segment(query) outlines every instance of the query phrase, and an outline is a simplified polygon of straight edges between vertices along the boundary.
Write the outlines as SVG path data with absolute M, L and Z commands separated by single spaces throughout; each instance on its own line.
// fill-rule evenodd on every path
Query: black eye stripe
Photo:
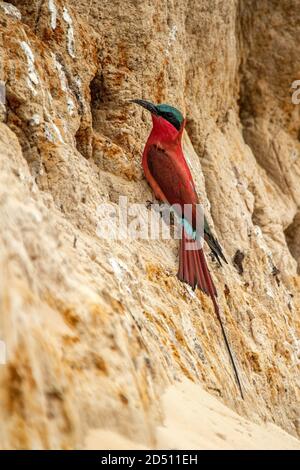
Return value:
M 165 119 L 169 122 L 178 130 L 180 130 L 180 125 L 181 125 L 179 121 L 172 113 L 168 112 L 160 112 L 159 114 Z

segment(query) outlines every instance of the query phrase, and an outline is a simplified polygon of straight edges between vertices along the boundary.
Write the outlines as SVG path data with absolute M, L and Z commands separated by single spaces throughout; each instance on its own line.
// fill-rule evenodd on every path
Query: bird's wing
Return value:
M 168 203 L 173 206 L 178 204 L 181 208 L 181 217 L 183 210 L 186 219 L 190 226 L 195 227 L 196 225 L 196 218 L 198 199 L 188 167 L 181 162 L 170 152 L 159 147 L 153 144 L 149 148 L 147 152 L 147 164 L 149 172 L 154 181 L 154 185 L 157 185 Z M 191 205 L 191 213 L 187 210 L 185 205 Z
M 149 172 L 164 195 L 167 201 L 170 205 L 178 203 L 180 204 L 184 203 L 183 198 L 184 197 L 183 176 L 180 171 L 180 169 L 170 154 L 170 153 L 155 145 L 151 145 L 148 150 L 147 155 L 147 161 Z
M 178 163 L 176 159 L 169 152 L 162 149 L 155 145 L 151 145 L 148 150 L 147 155 L 147 162 L 150 173 L 163 194 L 170 205 L 179 204 L 183 210 L 185 204 L 192 204 L 192 220 L 185 210 L 185 217 L 194 230 L 196 226 L 196 215 L 199 208 L 199 203 L 192 177 L 189 172 L 185 172 L 183 168 Z M 227 263 L 221 247 L 218 241 L 211 231 L 205 216 L 204 217 L 204 237 L 212 252 L 221 266 L 221 260 Z M 199 215 L 198 223 L 202 221 L 201 213 Z M 200 227 L 200 233 L 203 233 L 201 229 Z

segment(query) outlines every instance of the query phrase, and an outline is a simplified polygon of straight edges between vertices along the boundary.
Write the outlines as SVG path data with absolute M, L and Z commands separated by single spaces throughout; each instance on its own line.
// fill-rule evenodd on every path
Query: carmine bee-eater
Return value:
M 202 234 L 199 230 L 198 222 L 201 218 L 199 201 L 191 173 L 184 157 L 181 140 L 185 125 L 185 120 L 179 110 L 166 104 L 155 105 L 145 100 L 136 99 L 130 101 L 141 106 L 150 112 L 152 116 L 153 127 L 149 136 L 143 153 L 142 164 L 146 178 L 152 189 L 157 199 L 166 203 L 173 207 L 182 209 L 177 214 L 182 224 L 182 236 L 180 243 L 178 278 L 193 288 L 198 287 L 206 294 L 210 296 L 221 327 L 224 339 L 242 398 L 244 398 L 241 384 L 238 373 L 222 321 L 217 300 L 217 292 L 207 265 L 201 242 L 204 238 L 220 266 L 222 260 L 227 263 L 217 239 L 212 234 L 206 219 L 204 216 Z M 195 249 L 191 249 L 191 240 L 198 244 Z M 190 207 L 187 212 L 184 207 Z

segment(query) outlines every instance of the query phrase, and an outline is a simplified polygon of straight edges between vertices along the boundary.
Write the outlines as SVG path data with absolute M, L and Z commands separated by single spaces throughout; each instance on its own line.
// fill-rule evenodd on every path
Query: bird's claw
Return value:
M 146 203 L 146 207 L 149 211 L 154 203 L 153 201 L 147 200 Z

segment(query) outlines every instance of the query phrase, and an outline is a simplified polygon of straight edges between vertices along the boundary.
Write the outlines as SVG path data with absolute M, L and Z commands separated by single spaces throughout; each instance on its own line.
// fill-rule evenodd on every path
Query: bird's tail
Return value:
M 206 294 L 210 296 L 214 305 L 214 309 L 221 327 L 222 333 L 234 372 L 236 379 L 242 398 L 244 399 L 243 392 L 237 369 L 230 347 L 222 320 L 220 315 L 220 311 L 217 299 L 217 292 L 207 265 L 203 249 L 198 241 L 191 240 L 183 228 L 182 231 L 182 237 L 180 243 L 178 279 L 190 285 L 194 290 L 197 286 Z

